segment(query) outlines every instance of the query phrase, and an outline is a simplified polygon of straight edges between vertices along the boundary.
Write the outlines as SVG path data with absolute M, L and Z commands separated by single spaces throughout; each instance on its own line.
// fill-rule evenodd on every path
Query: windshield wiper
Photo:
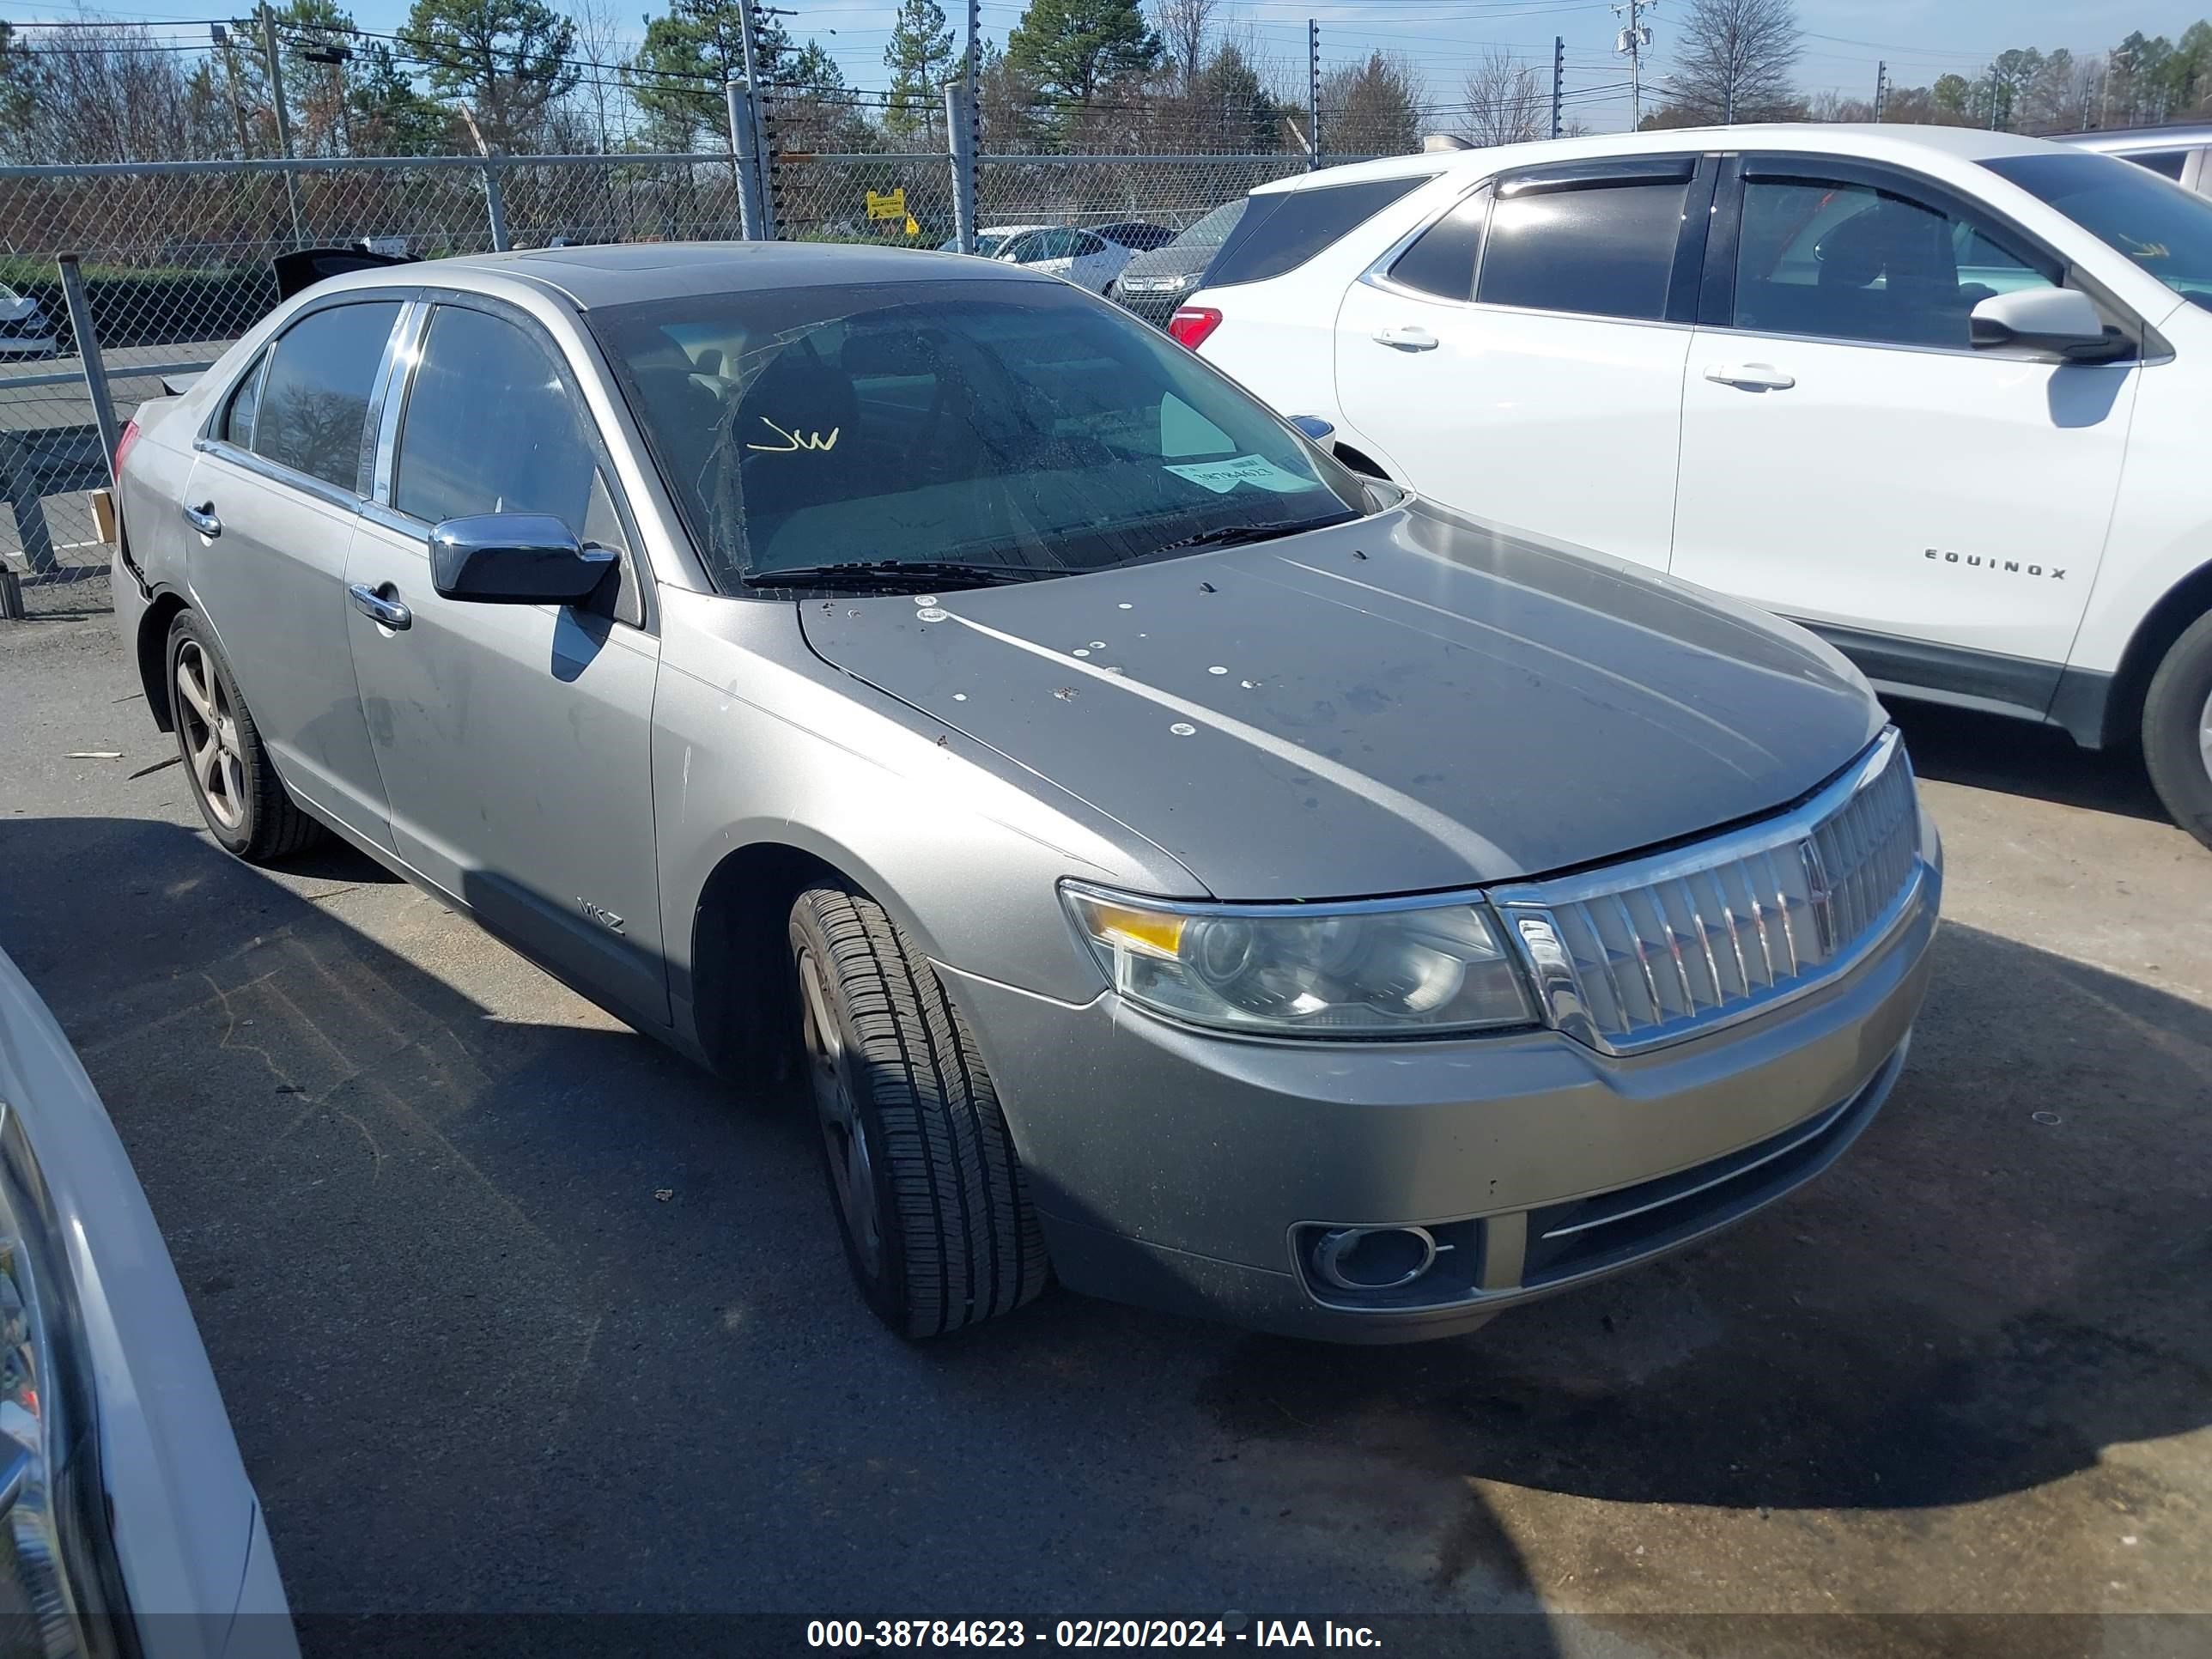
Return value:
M 1311 519 L 1217 526 L 1167 544 L 1155 550 L 1152 556 L 1192 548 L 1225 547 L 1261 541 L 1351 522 L 1360 515 L 1346 511 Z
M 1032 580 L 1051 573 L 1022 567 L 949 561 L 911 561 L 882 560 L 750 571 L 739 578 L 749 587 L 836 589 L 859 588 L 892 590 L 908 586 L 923 589 L 958 585 L 989 586 Z

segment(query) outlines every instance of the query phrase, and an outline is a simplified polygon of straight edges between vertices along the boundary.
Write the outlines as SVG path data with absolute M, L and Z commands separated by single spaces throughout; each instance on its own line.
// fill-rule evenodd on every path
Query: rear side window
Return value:
M 346 490 L 358 489 L 368 411 L 386 346 L 402 309 L 398 301 L 340 305 L 313 313 L 292 326 L 274 346 L 252 421 L 252 451 L 265 459 Z
M 1503 197 L 1490 218 L 1476 296 L 1482 302 L 1628 319 L 1658 320 L 1664 315 L 1687 188 L 1686 182 L 1670 179 L 1537 191 Z
M 1490 192 L 1485 189 L 1457 206 L 1419 236 L 1392 264 L 1389 275 L 1394 282 L 1419 291 L 1462 302 L 1472 298 L 1476 269 L 1490 208 Z
M 2171 150 L 2124 155 L 2125 160 L 2179 182 L 2182 177 L 2189 152 L 2185 150 Z
M 1207 270 L 1205 286 L 1221 287 L 1266 280 L 1291 271 L 1314 258 L 1378 212 L 1428 181 L 1434 175 L 1427 174 L 1255 195 Z
M 264 374 L 268 364 L 268 353 L 263 352 L 230 394 L 216 436 L 243 450 L 252 450 L 256 415 Z

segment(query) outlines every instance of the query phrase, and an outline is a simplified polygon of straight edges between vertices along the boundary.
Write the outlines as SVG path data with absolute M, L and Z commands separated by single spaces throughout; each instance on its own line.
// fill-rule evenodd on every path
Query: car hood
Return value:
M 1441 890 L 1551 872 L 1626 854 L 1776 809 L 1809 792 L 1851 759 L 1882 727 L 1883 714 L 1856 672 L 1808 634 L 1695 588 L 1610 559 L 1510 538 L 1422 508 L 1399 508 L 1353 524 L 1237 549 L 1073 577 L 935 596 L 847 599 L 801 605 L 805 635 L 822 658 L 1085 801 L 1166 851 L 1218 898 L 1296 900 Z

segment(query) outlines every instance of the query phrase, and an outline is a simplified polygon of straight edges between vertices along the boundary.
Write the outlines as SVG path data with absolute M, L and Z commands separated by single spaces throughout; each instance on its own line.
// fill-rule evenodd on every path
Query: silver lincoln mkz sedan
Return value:
M 1902 1065 L 1937 912 L 1940 857 L 1901 746 L 1860 677 L 1804 632 L 1604 557 L 1504 536 L 1362 477 L 1173 343 L 1073 285 L 1018 268 L 906 251 L 776 246 L 574 248 L 346 274 L 296 295 L 181 398 L 145 404 L 125 443 L 116 603 L 157 719 L 173 727 L 212 835 L 243 858 L 279 858 L 326 828 L 459 907 L 605 1007 L 751 1086 L 790 1066 L 810 1079 L 830 1187 L 855 1279 L 894 1330 L 926 1336 L 1012 1310 L 1047 1284 L 1354 1341 L 1437 1336 L 1705 1234 L 1810 1178 L 1865 1127 Z

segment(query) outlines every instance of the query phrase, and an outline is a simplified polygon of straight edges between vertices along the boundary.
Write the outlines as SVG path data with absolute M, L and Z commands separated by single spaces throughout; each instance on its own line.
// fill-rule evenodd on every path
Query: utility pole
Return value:
M 1887 102 L 1887 78 L 1886 60 L 1877 64 L 1877 76 L 1873 103 L 1873 119 L 1878 123 L 1884 119 Z
M 1556 140 L 1561 135 L 1564 92 L 1564 37 L 1555 37 L 1553 55 L 1549 137 Z
M 754 0 L 742 0 L 738 8 L 743 58 L 747 81 L 753 92 L 751 112 L 755 121 L 755 150 L 762 172 L 760 229 L 765 240 L 776 238 L 775 214 L 769 174 L 771 158 L 763 107 L 769 93 L 760 74 L 757 54 Z
M 1321 76 L 1318 22 L 1310 17 L 1308 23 L 1309 39 L 1309 128 L 1307 146 L 1309 171 L 1319 167 L 1319 120 Z
M 1642 12 L 1655 9 L 1658 0 L 1626 0 L 1625 3 L 1611 6 L 1617 16 L 1626 16 L 1626 25 L 1617 35 L 1616 53 L 1626 53 L 1631 59 L 1632 131 L 1641 130 L 1641 52 L 1652 44 L 1652 30 L 1640 21 Z
M 252 148 L 249 138 L 246 112 L 239 94 L 239 79 L 234 44 L 228 29 L 222 22 L 210 25 L 212 43 L 221 49 L 223 56 L 228 98 L 235 119 L 240 160 L 250 159 L 252 155 Z
M 1996 131 L 1999 126 L 1999 90 L 2000 85 L 1999 72 L 1994 63 L 1991 66 L 1989 129 Z
M 288 161 L 294 157 L 289 113 L 286 104 L 275 17 L 265 0 L 261 0 L 258 10 L 270 82 L 274 117 L 281 155 Z M 307 239 L 300 203 L 297 178 L 292 168 L 284 169 L 285 189 L 295 241 L 303 246 Z

